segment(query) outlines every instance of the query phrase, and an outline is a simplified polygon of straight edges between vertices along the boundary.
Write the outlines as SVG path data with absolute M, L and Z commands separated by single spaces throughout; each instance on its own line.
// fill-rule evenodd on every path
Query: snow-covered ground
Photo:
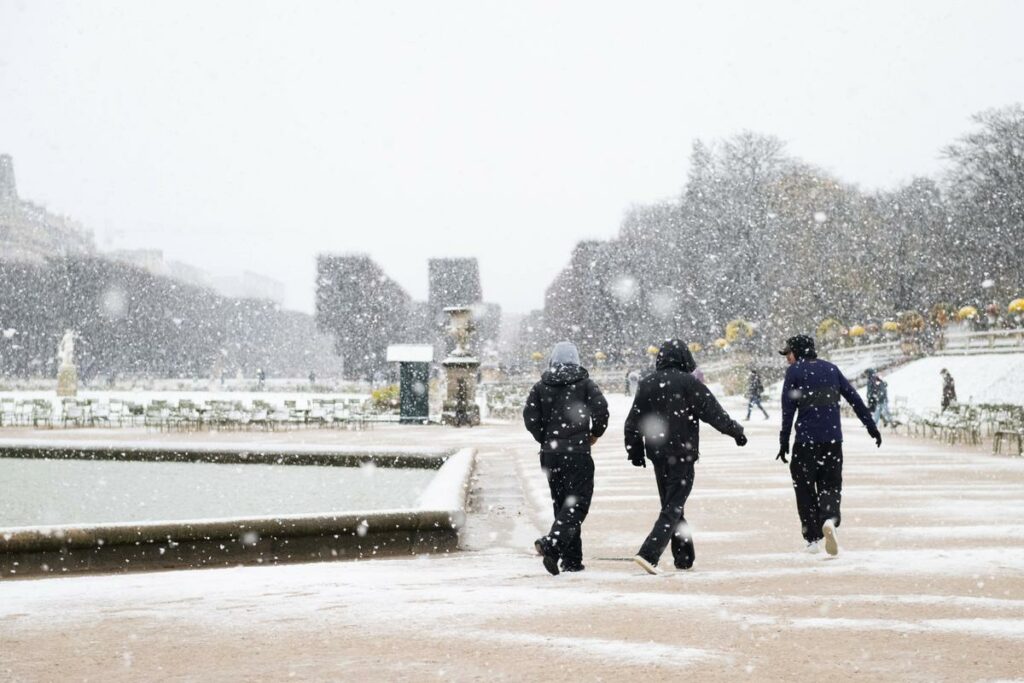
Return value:
M 882 377 L 888 382 L 890 405 L 900 399 L 905 400 L 908 407 L 918 412 L 940 409 L 942 382 L 939 370 L 947 368 L 955 381 L 958 400 L 962 403 L 980 404 L 1009 403 L 1024 405 L 1024 353 L 964 356 L 931 356 L 914 361 Z
M 529 545 L 552 515 L 534 446 L 520 424 L 491 424 L 471 429 L 385 426 L 370 433 L 300 433 L 303 440 L 344 439 L 358 447 L 371 440 L 388 445 L 479 446 L 479 475 L 472 482 L 477 509 L 469 518 L 467 551 L 451 556 L 0 582 L 0 679 L 90 678 L 414 680 L 668 680 L 688 675 L 703 680 L 994 680 L 1019 678 L 1024 666 L 1024 461 L 965 448 L 889 435 L 878 450 L 855 421 L 845 423 L 845 493 L 839 558 L 799 553 L 801 542 L 788 469 L 776 461 L 778 406 L 766 403 L 772 419 L 745 422 L 751 443 L 743 449 L 704 427 L 695 487 L 686 510 L 698 550 L 695 571 L 651 578 L 628 561 L 653 523 L 659 506 L 651 469 L 633 469 L 623 455 L 621 427 L 628 404 L 622 396 L 611 396 L 612 428 L 596 449 L 596 495 L 584 532 L 584 573 L 550 577 Z M 742 419 L 744 403 L 725 398 L 730 413 Z

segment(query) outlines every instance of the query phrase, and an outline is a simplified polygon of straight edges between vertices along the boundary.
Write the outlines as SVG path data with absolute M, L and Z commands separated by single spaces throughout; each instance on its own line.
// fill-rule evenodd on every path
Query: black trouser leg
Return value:
M 683 494 L 679 518 L 670 542 L 674 563 L 677 568 L 688 568 L 692 566 L 695 560 L 695 550 L 692 539 L 692 535 L 685 519 L 685 503 L 692 488 L 694 470 L 691 464 L 688 488 Z M 671 482 L 673 476 L 666 471 L 665 476 L 656 476 L 659 492 L 659 496 L 663 509 L 672 499 L 673 495 L 679 496 Z
M 680 520 L 676 528 L 676 532 L 672 535 L 671 546 L 675 568 L 691 568 L 695 560 L 695 549 L 692 538 L 692 534 L 686 521 L 685 515 L 681 515 Z
M 594 485 L 594 463 L 589 455 L 542 454 L 541 461 L 547 476 L 553 504 L 554 521 L 547 537 L 559 555 L 564 566 L 574 566 L 582 563 L 581 526 L 589 511 Z
M 694 476 L 693 463 L 677 460 L 671 463 L 665 460 L 652 460 L 661 502 L 661 512 L 650 533 L 640 548 L 638 554 L 653 564 L 657 564 L 666 547 L 671 543 L 676 567 L 686 567 L 691 566 L 695 557 L 695 551 L 689 531 L 683 526 L 680 534 L 680 525 L 685 525 L 684 508 L 686 500 L 692 489 Z
M 835 518 L 838 527 L 840 516 L 842 480 L 842 451 L 841 444 L 828 444 L 794 443 L 790 468 L 801 526 L 802 535 L 806 541 L 813 542 L 822 539 L 821 525 L 826 519 Z
M 790 469 L 796 500 L 798 515 L 800 520 L 802 537 L 809 543 L 817 541 L 822 538 L 820 526 L 818 522 L 819 516 L 816 486 L 817 472 L 817 467 L 813 451 L 813 444 L 794 443 L 790 465 Z
M 819 463 L 817 477 L 818 507 L 820 515 L 820 523 L 832 517 L 837 528 L 841 521 L 842 474 L 843 456 L 841 442 L 833 444 L 824 444 L 820 446 Z

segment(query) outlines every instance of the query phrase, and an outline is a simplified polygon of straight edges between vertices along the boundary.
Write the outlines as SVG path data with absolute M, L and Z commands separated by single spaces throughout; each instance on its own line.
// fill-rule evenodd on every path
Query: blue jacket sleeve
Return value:
M 787 370 L 783 385 L 781 398 L 782 414 L 782 422 L 780 434 L 780 442 L 787 450 L 789 442 L 792 428 L 792 424 L 797 410 L 797 396 L 794 395 L 797 387 L 797 365 L 792 365 Z
M 864 425 L 870 435 L 878 431 L 871 414 L 858 393 L 841 373 L 838 373 L 840 393 L 851 406 L 859 419 Z

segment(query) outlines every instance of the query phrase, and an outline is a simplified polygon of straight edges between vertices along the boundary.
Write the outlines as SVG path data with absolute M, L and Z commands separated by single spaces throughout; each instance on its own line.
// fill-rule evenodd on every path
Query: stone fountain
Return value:
M 442 362 L 447 380 L 447 392 L 442 405 L 441 423 L 456 426 L 472 426 L 480 424 L 480 412 L 476 400 L 477 373 L 481 362 L 469 350 L 471 336 L 474 330 L 471 307 L 465 306 L 456 306 L 443 309 L 449 316 L 449 332 L 456 342 L 455 347 L 449 356 Z

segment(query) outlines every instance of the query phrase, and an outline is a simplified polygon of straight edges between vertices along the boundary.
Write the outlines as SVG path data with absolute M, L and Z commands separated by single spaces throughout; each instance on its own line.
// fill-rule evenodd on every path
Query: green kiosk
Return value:
M 429 419 L 429 372 L 433 357 L 433 346 L 425 344 L 394 344 L 387 347 L 387 362 L 398 362 L 400 379 L 399 388 L 400 424 L 426 424 Z

